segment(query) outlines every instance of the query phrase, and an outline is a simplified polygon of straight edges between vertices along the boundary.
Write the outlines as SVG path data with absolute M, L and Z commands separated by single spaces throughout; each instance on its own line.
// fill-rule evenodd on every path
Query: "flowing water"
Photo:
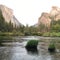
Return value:
M 7 42 L 7 41 L 3 43 L 1 43 L 5 46 L 0 46 L 0 60 L 60 60 L 60 50 L 58 50 L 58 52 L 53 53 L 49 53 L 46 46 L 43 44 L 45 42 L 40 42 L 38 46 L 38 50 L 36 51 L 27 51 L 25 48 L 25 46 L 27 42 L 28 41 L 32 39 L 41 40 L 47 40 L 52 39 L 50 40 L 55 39 L 59 39 L 60 41 L 60 38 L 54 37 L 56 38 L 52 37 L 54 38 L 49 37 L 45 37 L 33 36 L 26 36 L 24 37 L 13 37 L 17 40 L 11 42 Z M 46 41 L 45 45 L 47 43 Z

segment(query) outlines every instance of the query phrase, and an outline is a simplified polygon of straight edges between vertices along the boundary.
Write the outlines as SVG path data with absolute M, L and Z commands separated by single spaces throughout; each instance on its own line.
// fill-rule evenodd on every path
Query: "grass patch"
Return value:
M 48 49 L 49 52 L 55 52 L 55 48 L 56 50 L 55 45 L 54 43 L 50 43 Z
M 12 37 L 10 36 L 0 36 L 0 40 L 12 40 Z
M 45 34 L 44 32 L 42 36 L 49 37 L 60 37 L 60 32 L 46 32 Z
M 38 41 L 39 40 L 31 40 L 27 42 L 26 47 L 28 49 L 37 49 Z
M 20 32 L 0 32 L 0 36 L 24 36 L 24 34 Z
M 14 39 L 10 36 L 0 36 L 0 45 L 4 42 L 8 41 L 6 42 L 8 42 L 13 40 Z

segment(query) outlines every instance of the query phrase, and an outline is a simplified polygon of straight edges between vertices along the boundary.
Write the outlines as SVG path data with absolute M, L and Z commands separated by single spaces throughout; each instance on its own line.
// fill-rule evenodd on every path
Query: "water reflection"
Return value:
M 33 55 L 38 55 L 38 49 L 28 49 L 26 48 L 28 54 Z
M 54 52 L 56 53 L 50 53 L 52 60 L 60 60 L 60 53 Z

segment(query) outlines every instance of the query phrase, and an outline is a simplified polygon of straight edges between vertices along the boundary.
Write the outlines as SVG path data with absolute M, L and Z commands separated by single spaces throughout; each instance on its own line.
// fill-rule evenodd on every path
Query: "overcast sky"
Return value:
M 13 9 L 14 13 L 14 14 L 19 21 L 23 24 L 26 25 L 27 24 L 32 25 L 38 22 L 38 18 L 39 18 L 42 12 L 49 12 L 50 11 L 52 6 L 56 6 L 60 7 L 60 0 L 0 0 L 0 4 L 6 5 L 8 7 L 12 9 Z

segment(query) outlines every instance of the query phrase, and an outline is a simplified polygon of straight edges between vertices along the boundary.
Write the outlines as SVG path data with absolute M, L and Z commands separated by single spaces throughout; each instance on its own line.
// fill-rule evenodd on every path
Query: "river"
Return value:
M 60 41 L 60 38 L 56 37 L 51 38 L 53 37 L 47 37 L 33 36 L 25 36 L 23 37 L 14 37 L 16 40 L 12 42 L 7 42 L 7 41 L 3 43 L 1 43 L 5 46 L 0 46 L 0 60 L 60 60 L 60 53 L 59 49 L 58 52 L 53 53 L 49 53 L 47 49 L 43 49 L 45 48 L 41 47 L 40 43 L 41 45 L 42 42 L 39 43 L 38 50 L 34 52 L 35 51 L 31 52 L 33 51 L 27 51 L 25 48 L 25 46 L 27 42 L 28 41 L 32 39 L 39 40 L 47 40 L 52 39 L 50 40 L 55 39 L 59 39 Z M 43 43 L 42 45 L 44 46 Z

